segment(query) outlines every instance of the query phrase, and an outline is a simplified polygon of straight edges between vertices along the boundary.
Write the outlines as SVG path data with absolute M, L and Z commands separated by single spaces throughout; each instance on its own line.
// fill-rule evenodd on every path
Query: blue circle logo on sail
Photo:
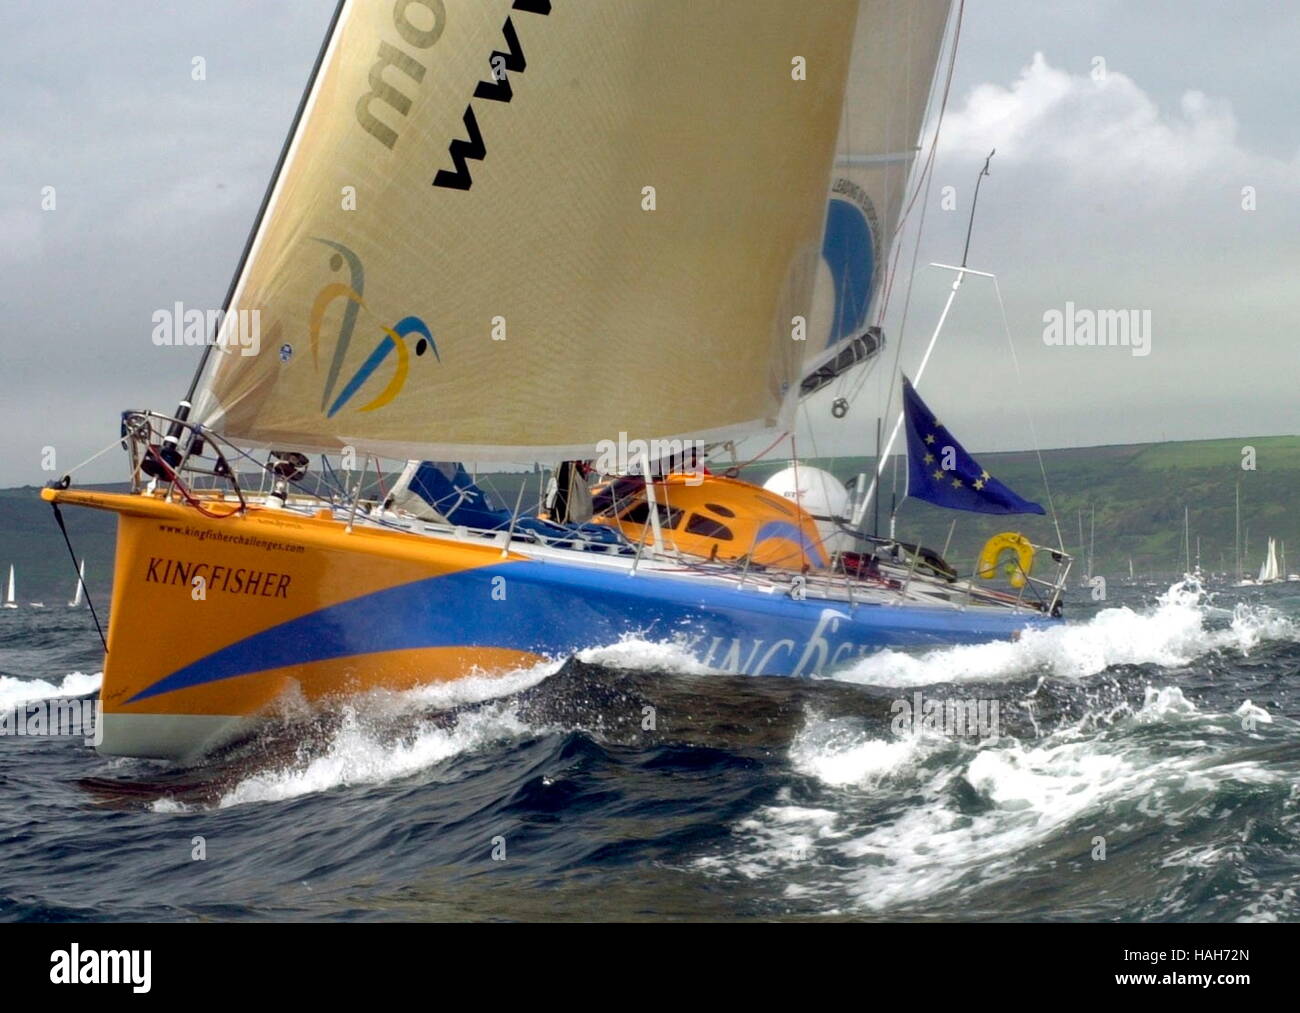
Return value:
M 356 327 L 359 310 L 368 308 L 364 298 L 364 269 L 357 255 L 342 244 L 318 238 L 319 242 L 335 251 L 329 262 L 331 270 L 338 273 L 346 269 L 346 281 L 329 282 L 319 290 L 311 308 L 309 324 L 310 342 L 313 364 L 319 368 L 319 351 L 321 330 L 326 313 L 337 300 L 344 300 L 343 317 L 322 396 L 321 407 L 330 418 L 350 402 L 391 355 L 396 355 L 395 368 L 387 383 L 380 392 L 359 407 L 358 411 L 374 411 L 390 403 L 401 392 L 408 378 L 412 347 L 418 359 L 430 350 L 437 361 L 441 361 L 431 330 L 422 319 L 414 315 L 406 316 L 390 327 L 379 325 L 383 334 L 369 355 L 334 396 L 343 363 Z
M 827 343 L 827 347 L 860 332 L 865 326 L 872 295 L 875 270 L 875 243 L 871 225 L 864 210 L 848 200 L 832 197 L 829 203 L 822 253 L 833 279 L 835 298 L 834 316 Z

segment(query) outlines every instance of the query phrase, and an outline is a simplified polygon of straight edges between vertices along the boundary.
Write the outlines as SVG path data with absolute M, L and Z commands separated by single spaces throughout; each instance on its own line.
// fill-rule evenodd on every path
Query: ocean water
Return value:
M 192 766 L 100 757 L 78 737 L 0 736 L 0 920 L 582 920 L 735 919 L 1280 921 L 1300 918 L 1300 584 L 1194 593 L 1186 588 L 1112 584 L 1110 601 L 1071 603 L 1067 625 L 1011 643 L 872 656 L 828 678 L 801 680 L 711 674 L 667 645 L 625 642 L 494 678 L 355 699 L 325 712 L 296 712 L 260 737 Z M 100 656 L 90 616 L 61 607 L 0 612 L 0 709 L 96 691 Z M 966 701 L 985 717 L 978 729 L 908 725 L 901 718 L 927 700 Z

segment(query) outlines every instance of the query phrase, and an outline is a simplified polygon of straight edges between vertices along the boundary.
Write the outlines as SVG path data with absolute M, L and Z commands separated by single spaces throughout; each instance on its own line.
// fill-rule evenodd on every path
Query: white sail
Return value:
M 1279 580 L 1279 568 L 1276 550 L 1276 544 L 1274 538 L 1269 538 L 1267 553 L 1262 563 L 1258 578 L 1260 582 Z
M 12 563 L 9 569 L 7 589 L 6 595 L 3 603 L 3 607 L 8 608 L 16 608 L 15 591 L 15 570 Z
M 79 575 L 75 590 L 74 599 L 68 603 L 70 608 L 77 608 L 81 606 L 83 602 L 84 592 L 85 568 L 85 561 L 83 557 L 80 563 L 79 570 Z
M 412 0 L 395 4 L 351 0 L 344 6 L 242 274 L 195 402 L 194 418 L 226 436 L 252 444 L 321 451 L 351 447 L 393 458 L 547 460 L 587 456 L 625 432 L 630 439 L 719 439 L 785 423 L 801 357 L 791 323 L 809 311 L 859 0 L 792 4 L 785 0 L 611 0 L 579 4 L 532 0 Z
M 863 0 L 857 23 L 850 75 L 830 182 L 826 226 L 803 366 L 805 378 L 825 367 L 831 376 L 855 360 L 849 348 L 871 322 L 878 322 L 886 264 L 917 164 L 918 144 L 930 99 L 951 8 L 950 0 Z

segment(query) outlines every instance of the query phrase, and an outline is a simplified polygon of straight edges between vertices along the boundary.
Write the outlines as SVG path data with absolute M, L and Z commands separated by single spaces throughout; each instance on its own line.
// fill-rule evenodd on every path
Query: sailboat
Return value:
M 1240 483 L 1236 484 L 1234 496 L 1235 524 L 1234 541 L 1235 563 L 1235 578 L 1234 586 L 1239 587 L 1255 586 L 1256 581 L 1245 574 L 1244 565 L 1245 555 L 1242 534 L 1242 528 L 1240 514 Z
M 612 0 L 551 15 L 550 0 L 462 0 L 391 5 L 345 1 L 338 7 L 211 341 L 175 414 L 133 409 L 121 421 L 134 489 L 124 495 L 72 487 L 67 476 L 41 493 L 48 502 L 113 511 L 120 531 L 103 679 L 102 753 L 183 759 L 250 732 L 290 695 L 307 701 L 506 671 L 629 637 L 673 643 L 719 672 L 801 676 L 830 671 L 876 649 L 1004 640 L 1057 622 L 1070 556 L 1051 549 L 1054 577 L 1030 574 L 1037 546 L 1012 531 L 995 537 L 965 576 L 926 548 L 853 530 L 860 552 L 829 551 L 803 505 L 704 468 L 746 436 L 789 433 L 799 400 L 878 354 L 884 335 L 870 320 L 899 217 L 920 176 L 913 161 L 950 22 L 948 0 L 751 0 L 700 5 L 693 0 Z M 494 501 L 460 462 L 583 462 L 608 457 L 603 518 L 547 517 Z M 905 384 L 912 495 L 938 465 L 918 441 L 941 439 L 957 463 L 926 494 L 954 509 L 1042 513 L 982 471 Z M 396 488 L 372 491 L 386 460 L 402 471 Z
M 78 608 L 82 606 L 84 598 L 85 572 L 85 559 L 83 558 L 80 562 L 78 573 L 78 578 L 73 599 L 67 603 L 69 608 Z
M 11 563 L 9 570 L 6 594 L 2 603 L 2 607 L 6 609 L 15 609 L 18 607 L 15 598 L 15 568 Z
M 1081 509 L 1077 509 L 1077 515 L 1079 538 L 1079 553 L 1084 561 L 1084 570 L 1081 580 L 1081 587 L 1090 587 L 1092 576 L 1092 555 L 1091 548 L 1084 549 L 1084 536 Z
M 1267 550 L 1258 575 L 1257 582 L 1261 584 L 1277 582 L 1281 577 L 1281 573 L 1278 560 L 1275 540 L 1271 536 L 1267 542 Z
M 1191 551 L 1189 507 L 1185 505 L 1184 512 L 1184 578 L 1202 586 L 1206 581 L 1201 567 L 1200 546 L 1199 535 L 1196 540 L 1196 551 L 1194 564 Z

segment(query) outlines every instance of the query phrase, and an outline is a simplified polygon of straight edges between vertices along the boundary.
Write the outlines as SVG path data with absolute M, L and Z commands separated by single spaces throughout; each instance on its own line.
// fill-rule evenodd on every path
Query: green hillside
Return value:
M 1257 570 L 1269 535 L 1279 539 L 1290 549 L 1288 567 L 1300 572 L 1300 517 L 1292 505 L 1300 486 L 1300 437 L 1284 436 L 1047 450 L 1042 455 L 1067 552 L 1079 552 L 1079 511 L 1083 516 L 1085 549 L 1090 512 L 1095 510 L 1096 573 L 1126 576 L 1130 557 L 1137 573 L 1165 577 L 1181 572 L 1183 564 L 1183 509 L 1189 507 L 1193 554 L 1199 534 L 1203 566 L 1211 571 L 1230 570 L 1234 567 L 1234 490 L 1240 484 L 1242 525 L 1247 548 L 1245 569 Z M 37 487 L 0 490 L 0 580 L 11 562 L 17 566 L 20 601 L 44 600 L 48 605 L 64 602 L 74 589 L 74 574 L 49 506 L 40 500 Z M 991 534 L 1018 529 L 1040 544 L 1056 544 L 1050 517 L 999 517 L 943 510 L 907 499 L 898 512 L 898 536 L 942 549 L 954 518 L 956 526 L 948 556 L 961 572 L 969 572 L 978 549 Z M 110 514 L 67 508 L 64 513 L 77 554 L 86 556 L 91 593 L 106 600 L 111 577 L 114 521 Z M 986 469 L 1023 495 L 1047 505 L 1048 500 L 1036 455 L 1028 452 L 976 454 Z M 483 484 L 512 507 L 522 481 L 525 505 L 536 503 L 539 477 L 533 474 L 481 475 Z M 847 482 L 873 465 L 866 457 L 806 462 L 826 468 Z M 747 469 L 746 477 L 759 483 L 784 466 L 784 462 L 765 462 Z M 880 527 L 887 530 L 892 466 L 886 468 Z M 1256 470 L 1241 469 L 1244 446 L 1256 448 Z
M 1209 571 L 1231 571 L 1234 567 L 1234 495 L 1239 484 L 1245 568 L 1257 570 L 1270 535 L 1293 549 L 1287 565 L 1300 570 L 1300 518 L 1291 507 L 1300 486 L 1300 437 L 1289 436 L 1063 449 L 1043 452 L 1043 462 L 1066 550 L 1077 555 L 1086 552 L 1093 516 L 1095 520 L 1095 572 L 1126 576 L 1130 558 L 1136 573 L 1163 576 L 1181 573 L 1184 565 L 1183 508 L 1188 508 L 1192 556 L 1199 535 L 1202 565 Z M 954 518 L 957 522 L 949 556 L 959 569 L 968 570 L 984 539 L 1001 530 L 1021 530 L 1039 545 L 1057 543 L 1050 516 L 990 516 L 944 510 L 906 499 L 898 511 L 898 533 L 941 549 Z M 1018 492 L 1047 506 L 1049 499 L 1037 458 L 1033 453 L 977 454 L 986 469 Z M 831 461 L 829 469 L 843 479 L 871 467 L 870 459 Z M 891 471 L 887 466 L 881 525 L 886 531 Z M 1255 449 L 1255 470 L 1242 470 L 1243 448 Z

